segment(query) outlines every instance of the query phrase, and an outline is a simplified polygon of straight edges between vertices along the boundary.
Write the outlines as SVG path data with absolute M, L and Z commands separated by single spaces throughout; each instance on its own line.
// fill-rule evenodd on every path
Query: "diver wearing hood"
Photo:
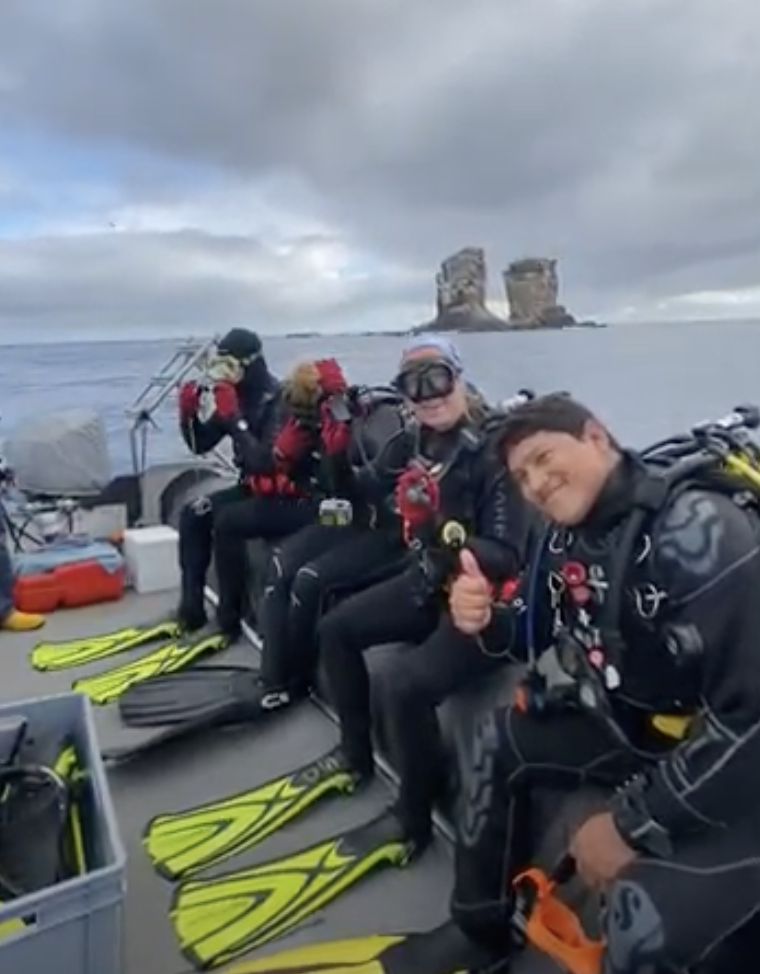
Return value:
M 412 852 L 423 849 L 431 839 L 432 807 L 446 786 L 436 715 L 437 704 L 508 661 L 506 656 L 486 655 L 475 640 L 455 630 L 446 611 L 445 590 L 459 558 L 452 546 L 462 543 L 478 553 L 494 584 L 499 586 L 515 576 L 523 564 L 527 512 L 519 496 L 512 492 L 504 470 L 490 452 L 483 427 L 489 410 L 465 383 L 459 350 L 445 337 L 422 335 L 412 341 L 404 352 L 395 384 L 416 419 L 418 433 L 414 447 L 404 458 L 395 458 L 387 472 L 393 484 L 396 510 L 408 548 L 407 570 L 342 602 L 322 617 L 319 629 L 321 659 L 341 728 L 341 757 L 357 780 L 369 778 L 373 772 L 369 679 L 363 651 L 380 644 L 406 640 L 416 645 L 399 653 L 385 673 L 388 689 L 383 706 L 393 738 L 394 759 L 401 778 L 396 812 L 402 837 Z
M 307 692 L 313 683 L 317 653 L 316 628 L 320 612 L 332 596 L 358 591 L 402 569 L 407 557 L 398 518 L 389 507 L 394 481 L 377 477 L 377 463 L 384 464 L 391 450 L 406 456 L 411 447 L 411 433 L 400 395 L 391 389 L 365 389 L 349 386 L 338 363 L 332 359 L 300 364 L 286 384 L 286 396 L 292 416 L 279 438 L 277 448 L 283 464 L 295 474 L 296 466 L 311 457 L 322 500 L 319 520 L 284 540 L 272 554 L 259 616 L 259 628 L 263 644 L 261 673 L 270 701 L 283 706 Z
M 239 484 L 195 499 L 182 508 L 179 523 L 179 552 L 181 575 L 181 598 L 177 617 L 189 632 L 206 624 L 204 590 L 207 573 L 213 555 L 219 586 L 218 624 L 231 637 L 237 637 L 246 606 L 246 539 L 283 537 L 312 520 L 315 513 L 307 495 L 298 491 L 288 478 L 276 476 L 274 442 L 283 422 L 282 389 L 269 371 L 258 334 L 236 327 L 222 338 L 200 381 L 184 383 L 179 392 L 180 430 L 187 446 L 200 456 L 212 450 L 227 436 L 231 437 L 234 460 L 239 472 Z

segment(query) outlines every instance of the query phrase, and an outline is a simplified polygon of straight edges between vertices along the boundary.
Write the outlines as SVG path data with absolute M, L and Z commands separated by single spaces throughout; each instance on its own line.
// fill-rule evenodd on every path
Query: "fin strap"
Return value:
M 587 936 L 576 914 L 554 894 L 556 883 L 548 878 L 542 870 L 533 868 L 518 874 L 513 883 L 515 890 L 519 892 L 521 887 L 529 884 L 534 888 L 530 894 L 532 904 L 525 919 L 524 934 L 530 944 L 562 966 L 570 974 L 600 974 L 603 954 L 605 947 L 603 942 L 593 940 Z

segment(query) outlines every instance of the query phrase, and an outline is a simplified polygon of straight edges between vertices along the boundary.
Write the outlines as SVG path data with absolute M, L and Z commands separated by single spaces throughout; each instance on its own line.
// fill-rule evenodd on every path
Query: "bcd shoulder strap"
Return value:
M 709 455 L 699 454 L 668 465 L 647 465 L 634 493 L 631 512 L 625 522 L 616 544 L 608 578 L 607 596 L 600 608 L 597 625 L 602 646 L 612 665 L 619 669 L 625 646 L 621 631 L 622 611 L 626 578 L 632 561 L 635 557 L 648 523 L 669 503 L 673 502 L 677 496 L 691 489 L 717 489 L 724 493 L 732 493 L 729 481 L 720 475 L 716 458 Z

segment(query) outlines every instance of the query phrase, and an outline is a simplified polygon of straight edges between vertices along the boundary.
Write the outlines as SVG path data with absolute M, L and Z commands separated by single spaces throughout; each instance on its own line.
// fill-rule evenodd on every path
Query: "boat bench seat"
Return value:
M 480 681 L 444 703 L 439 709 L 439 718 L 444 746 L 450 757 L 450 779 L 449 798 L 440 810 L 450 822 L 455 818 L 454 801 L 469 763 L 468 753 L 474 725 L 478 718 L 493 706 L 507 699 L 519 675 L 516 669 L 506 669 Z M 388 677 L 390 666 L 406 648 L 402 643 L 372 647 L 366 654 L 371 680 L 372 705 L 377 747 L 393 768 L 394 762 L 387 718 L 383 701 L 393 689 Z M 547 826 L 539 860 L 551 862 L 563 847 L 563 840 L 570 822 L 580 820 L 599 802 L 599 796 L 585 787 L 578 795 L 562 798 L 563 811 L 559 817 L 556 813 L 558 795 L 549 795 L 545 803 L 541 802 L 537 811 Z M 212 476 L 178 485 L 163 509 L 164 521 L 177 527 L 181 507 L 201 494 L 230 485 L 229 479 Z M 265 568 L 272 546 L 258 540 L 247 545 L 250 572 L 249 583 L 250 602 L 254 610 L 263 592 Z M 329 705 L 329 692 L 323 676 L 318 673 L 318 693 Z M 212 565 L 209 582 L 215 588 L 215 579 Z
M 516 666 L 481 680 L 441 705 L 438 713 L 444 745 L 450 757 L 451 779 L 450 798 L 439 810 L 451 824 L 455 819 L 454 801 L 469 763 L 469 749 L 475 722 L 489 709 L 507 700 L 520 674 Z M 587 785 L 573 794 L 547 793 L 535 808 L 537 834 L 541 836 L 535 863 L 547 869 L 567 847 L 567 839 L 574 827 L 603 805 L 606 796 Z M 388 680 L 390 668 L 409 646 L 398 643 L 372 647 L 365 655 L 371 677 L 371 693 L 377 748 L 393 767 L 393 752 L 384 702 L 393 690 L 392 681 Z M 574 882 L 567 887 L 563 897 L 577 912 L 588 934 L 598 936 L 599 903 L 594 896 Z M 251 542 L 248 547 L 251 603 L 254 608 L 263 593 L 264 567 L 272 547 L 259 542 Z M 752 955 L 760 941 L 760 923 L 751 922 L 726 941 L 731 960 L 735 943 L 741 952 L 736 956 Z M 188 491 L 181 489 L 165 513 L 167 522 L 176 525 L 180 506 L 194 495 L 207 491 L 210 485 L 206 482 L 201 486 L 196 484 Z M 322 675 L 318 673 L 318 693 L 329 705 L 329 691 Z M 703 974 L 713 974 L 726 969 L 721 960 Z M 210 583 L 215 584 L 212 567 Z
M 492 676 L 446 702 L 440 708 L 439 716 L 445 744 L 458 765 L 467 752 L 474 722 L 479 714 L 507 698 L 514 684 L 514 669 L 506 668 L 502 672 Z M 384 720 L 385 710 L 383 702 L 393 690 L 389 678 L 389 671 L 398 658 L 408 647 L 400 642 L 370 648 L 365 655 L 371 678 L 372 702 L 379 748 L 391 758 L 388 728 Z M 264 566 L 272 548 L 259 541 L 255 541 L 248 544 L 248 554 L 251 571 L 249 597 L 254 610 L 262 595 Z M 320 668 L 317 679 L 318 694 L 329 704 L 329 689 Z
M 449 757 L 449 793 L 439 809 L 450 823 L 455 819 L 455 802 L 469 764 L 469 754 L 474 727 L 479 718 L 493 707 L 506 702 L 522 674 L 519 667 L 513 665 L 481 679 L 441 705 L 438 714 L 444 748 Z M 598 807 L 600 796 L 592 790 L 586 789 L 570 797 L 552 794 L 539 804 L 540 832 L 544 837 L 538 859 L 548 863 L 553 862 L 563 849 L 568 827 L 586 817 L 591 809 Z M 372 647 L 364 654 L 370 675 L 372 712 L 377 751 L 394 767 L 392 736 L 384 702 L 393 691 L 391 672 L 400 655 L 410 648 L 408 644 L 393 643 Z M 247 548 L 251 567 L 250 590 L 251 603 L 255 607 L 263 591 L 263 568 L 271 548 L 260 542 L 251 542 Z M 317 691 L 321 699 L 330 704 L 329 688 L 321 670 L 317 673 Z M 562 802 L 562 815 L 558 818 L 556 811 L 558 799 Z

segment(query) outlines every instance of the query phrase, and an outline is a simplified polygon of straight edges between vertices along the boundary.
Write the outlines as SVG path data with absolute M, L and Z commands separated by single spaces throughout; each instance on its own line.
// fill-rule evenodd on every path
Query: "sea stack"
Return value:
M 578 326 L 578 321 L 558 302 L 559 284 L 556 259 L 527 257 L 511 263 L 503 273 L 506 295 L 509 307 L 509 326 L 514 329 L 560 328 Z
M 466 247 L 444 260 L 436 276 L 436 318 L 414 330 L 418 332 L 433 331 L 480 332 L 503 331 L 508 330 L 508 322 L 489 310 L 486 305 L 487 275 L 485 253 L 482 248 Z

